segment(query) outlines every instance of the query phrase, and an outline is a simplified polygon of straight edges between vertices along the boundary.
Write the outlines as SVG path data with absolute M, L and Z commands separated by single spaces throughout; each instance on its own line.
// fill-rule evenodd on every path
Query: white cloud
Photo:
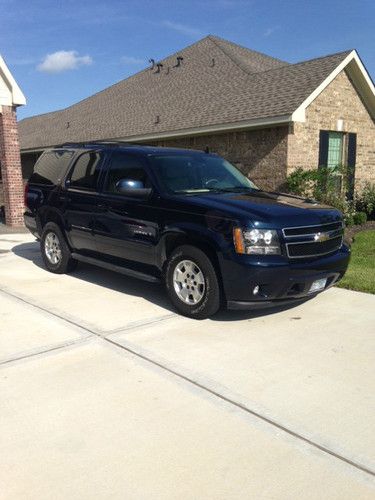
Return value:
M 134 65 L 136 65 L 145 64 L 145 60 L 131 56 L 122 56 L 121 58 L 121 62 L 125 64 Z
M 268 37 L 272 35 L 273 33 L 279 29 L 279 27 L 277 26 L 275 27 L 271 27 L 266 30 L 263 34 L 264 37 Z
M 79 68 L 80 66 L 93 64 L 92 58 L 88 55 L 83 56 L 79 56 L 77 51 L 67 51 L 61 50 L 51 54 L 47 54 L 44 59 L 37 67 L 38 71 L 49 73 L 58 73 Z
M 189 26 L 174 22 L 166 20 L 161 24 L 166 27 L 173 30 L 190 37 L 194 38 L 203 36 L 203 33 L 198 29 Z

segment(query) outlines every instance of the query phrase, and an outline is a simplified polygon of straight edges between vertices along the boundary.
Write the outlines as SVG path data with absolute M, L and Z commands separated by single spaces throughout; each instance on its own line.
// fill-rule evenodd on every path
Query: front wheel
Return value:
M 220 306 L 220 288 L 216 271 L 211 261 L 205 253 L 198 248 L 188 245 L 184 245 L 175 249 L 172 253 L 168 261 L 166 271 L 166 284 L 169 296 L 176 309 L 182 314 L 189 317 L 197 319 L 203 319 L 213 315 L 217 312 Z

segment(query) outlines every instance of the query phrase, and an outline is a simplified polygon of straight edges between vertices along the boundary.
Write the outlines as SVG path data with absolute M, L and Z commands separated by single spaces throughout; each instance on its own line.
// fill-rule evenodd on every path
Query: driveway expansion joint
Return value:
M 182 380 L 191 384 L 205 392 L 251 415 L 276 428 L 302 442 L 309 445 L 314 448 L 375 478 L 375 471 L 336 452 L 300 434 L 272 419 L 250 408 L 243 404 L 212 389 L 182 373 L 137 351 L 134 347 L 130 348 L 105 336 L 99 332 L 81 325 L 74 321 L 63 317 L 63 316 L 38 305 L 3 288 L 0 288 L 1 292 L 39 310 L 49 314 L 62 321 L 87 332 L 86 339 L 79 339 L 80 341 L 87 340 L 90 336 L 95 336 L 110 344 L 115 347 L 119 348 L 142 360 L 147 362 L 169 373 Z M 55 350 L 62 349 L 67 346 L 61 346 L 51 350 Z M 117 329 L 111 333 L 117 333 Z M 137 328 L 143 325 L 136 325 Z M 167 314 L 164 318 L 169 317 Z

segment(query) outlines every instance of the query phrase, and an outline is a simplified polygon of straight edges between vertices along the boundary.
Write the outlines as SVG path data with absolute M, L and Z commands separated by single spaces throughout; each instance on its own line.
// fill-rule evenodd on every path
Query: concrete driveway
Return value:
M 58 276 L 43 270 L 38 244 L 28 235 L 0 235 L 0 464 L 0 499 L 184 499 L 375 499 L 375 296 L 335 289 L 297 307 L 265 314 L 222 312 L 211 320 L 195 321 L 175 315 L 162 288 L 82 264 L 73 274 Z

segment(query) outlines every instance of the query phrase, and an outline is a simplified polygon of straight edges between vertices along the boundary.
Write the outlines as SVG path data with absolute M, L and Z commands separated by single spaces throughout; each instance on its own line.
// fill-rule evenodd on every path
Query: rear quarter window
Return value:
M 43 153 L 35 165 L 34 170 L 29 182 L 32 183 L 46 185 L 54 185 L 58 183 L 64 175 L 71 160 L 74 153 L 72 151 L 58 150 L 54 150 Z

